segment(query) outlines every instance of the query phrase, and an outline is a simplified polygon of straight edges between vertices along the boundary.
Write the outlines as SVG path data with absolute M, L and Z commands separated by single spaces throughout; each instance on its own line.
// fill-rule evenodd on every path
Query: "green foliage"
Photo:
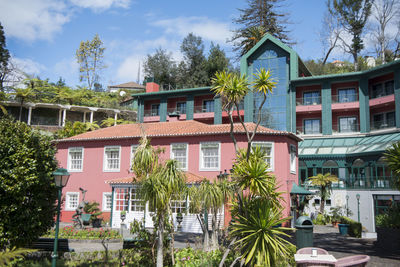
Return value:
M 8 73 L 9 65 L 10 54 L 8 50 L 7 48 L 6 50 L 6 40 L 4 32 L 3 27 L 0 22 L 0 91 L 3 92 L 4 90 L 4 85 L 5 79 Z
M 222 257 L 222 251 L 218 250 L 207 252 L 200 250 L 196 250 L 191 247 L 179 250 L 175 254 L 176 262 L 174 266 L 177 267 L 207 267 L 218 266 L 220 261 Z M 227 266 L 229 266 L 233 260 L 231 256 L 226 262 Z
M 99 77 L 99 71 L 106 67 L 102 61 L 104 56 L 104 52 L 105 48 L 103 47 L 103 43 L 100 38 L 98 34 L 96 34 L 93 39 L 94 40 L 81 41 L 80 45 L 77 51 L 76 50 L 76 55 L 77 61 L 80 66 L 80 81 L 87 81 L 88 87 L 89 89 L 93 89 L 94 84 L 98 83 Z
M 349 236 L 354 237 L 361 238 L 362 232 L 362 224 L 351 219 L 347 217 L 343 216 L 344 217 L 341 217 L 340 223 L 345 224 L 349 224 L 349 227 L 348 232 Z
M 74 227 L 70 226 L 66 226 L 60 229 L 59 230 L 59 238 L 74 239 L 119 239 L 122 237 L 121 236 L 117 230 L 103 229 L 104 228 L 94 229 L 89 228 L 83 229 L 75 229 Z M 55 234 L 55 230 L 51 229 L 44 235 L 41 237 L 54 238 Z
M 172 57 L 172 53 L 160 48 L 152 55 L 148 54 L 146 59 L 143 64 L 145 77 L 148 78 L 154 78 L 154 81 L 161 85 L 159 86 L 165 87 L 169 85 L 175 88 L 177 81 L 177 73 L 178 71 L 176 63 Z
M 342 216 L 350 216 L 353 214 L 351 210 L 345 207 L 339 206 L 335 206 L 337 207 L 333 207 L 329 210 L 331 211 L 330 217 L 332 222 L 339 222 Z
M 320 75 L 335 74 L 339 74 L 346 73 L 354 71 L 354 66 L 351 62 L 345 61 L 341 64 L 337 64 L 331 63 L 322 64 L 322 60 L 305 60 L 304 63 L 313 75 Z
M 100 205 L 99 203 L 94 201 L 91 201 L 87 203 L 84 208 L 84 213 L 92 214 L 91 215 L 91 220 L 94 220 L 98 218 L 102 213 L 100 210 L 99 205 Z
M 400 190 L 400 142 L 396 142 L 398 143 L 393 144 L 393 146 L 388 148 L 387 149 L 384 154 L 384 156 L 386 159 L 386 161 L 394 176 L 397 178 L 396 183 L 397 188 Z
M 215 75 L 218 72 L 228 70 L 229 64 L 229 60 L 226 56 L 224 51 L 221 49 L 219 45 L 214 45 L 212 42 L 211 45 L 209 53 L 206 64 L 206 70 L 208 74 L 208 81 L 207 85 L 211 85 L 211 80 Z
M 85 123 L 78 121 L 73 122 L 67 121 L 62 129 L 57 131 L 56 133 L 56 137 L 59 138 L 66 138 L 70 137 L 90 131 L 96 130 L 100 128 L 96 122 L 91 123 L 89 122 L 85 122 Z
M 376 225 L 377 227 L 386 228 L 395 228 L 400 229 L 400 204 L 394 203 L 388 210 L 388 211 L 382 214 L 377 215 L 376 218 Z
M 246 264 L 261 266 L 275 266 L 277 262 L 290 258 L 292 244 L 284 238 L 290 236 L 285 232 L 292 229 L 279 226 L 290 218 L 281 218 L 282 214 L 282 210 L 266 199 L 262 198 L 251 199 L 245 198 L 243 200 L 245 209 L 247 210 L 246 216 L 238 215 L 235 218 L 235 222 L 232 223 L 230 235 L 238 238 L 236 244 L 242 252 L 242 256 Z
M 3 117 L 0 121 L 0 216 L 0 249 L 10 246 L 15 246 L 19 247 L 27 244 L 35 240 L 49 229 L 53 225 L 56 207 L 57 191 L 54 182 L 53 172 L 57 169 L 57 163 L 55 159 L 55 148 L 49 137 L 41 135 L 39 132 L 33 130 L 24 123 L 14 121 L 7 117 Z
M 286 18 L 288 14 L 278 10 L 280 2 L 284 2 L 286 0 L 247 0 L 247 7 L 243 9 L 238 9 L 240 13 L 240 17 L 233 20 L 234 23 L 241 25 L 241 27 L 234 31 L 234 35 L 231 41 L 233 42 L 235 47 L 234 50 L 239 52 L 239 56 L 243 55 L 247 52 L 263 37 L 265 33 L 268 33 L 285 43 L 290 43 L 290 39 L 287 34 L 288 32 L 285 25 L 287 22 Z
M 324 212 L 325 202 L 327 198 L 329 198 L 330 195 L 332 182 L 338 182 L 338 178 L 334 175 L 329 174 L 331 173 L 327 173 L 325 174 L 318 174 L 314 176 L 308 178 L 312 185 L 318 187 L 319 189 L 318 195 L 321 197 L 320 213 L 323 214 Z
M 24 256 L 28 254 L 37 251 L 34 249 L 18 248 L 8 249 L 7 247 L 4 251 L 0 251 L 0 266 L 8 266 L 14 263 L 16 260 L 24 258 Z
M 313 220 L 313 224 L 316 225 L 327 225 L 325 224 L 329 223 L 329 219 L 330 219 L 328 215 L 326 214 L 318 214 L 316 218 L 316 219 Z

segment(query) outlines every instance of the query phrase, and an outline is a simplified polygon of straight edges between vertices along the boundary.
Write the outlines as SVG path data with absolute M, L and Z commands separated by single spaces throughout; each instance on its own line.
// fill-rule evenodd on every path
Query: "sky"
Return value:
M 15 63 L 27 73 L 55 82 L 61 77 L 71 86 L 86 85 L 79 81 L 79 67 L 76 61 L 75 54 L 81 41 L 91 40 L 97 32 L 105 46 L 104 61 L 107 67 L 101 73 L 101 84 L 105 86 L 133 81 L 137 81 L 139 64 L 143 70 L 142 64 L 148 54 L 153 54 L 158 47 L 171 52 L 176 60 L 183 59 L 179 49 L 182 40 L 190 31 L 203 38 L 206 54 L 211 43 L 219 44 L 230 57 L 234 57 L 231 43 L 227 42 L 236 26 L 231 20 L 239 16 L 238 8 L 246 7 L 246 0 L 204 0 L 200 1 L 186 0 L 37 0 L 0 0 L 0 22 L 5 30 L 7 46 Z M 289 14 L 289 19 L 292 23 L 288 25 L 289 35 L 297 44 L 292 46 L 303 60 L 323 58 L 323 51 L 319 37 L 322 26 L 322 18 L 326 8 L 324 0 L 286 0 L 286 5 L 282 10 Z M 144 78 L 141 72 L 140 81 Z

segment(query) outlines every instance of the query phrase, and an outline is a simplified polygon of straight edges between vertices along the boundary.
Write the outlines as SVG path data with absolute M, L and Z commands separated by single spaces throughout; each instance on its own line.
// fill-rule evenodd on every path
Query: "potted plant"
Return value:
M 176 216 L 176 221 L 177 219 L 178 224 L 177 228 L 180 229 L 182 228 L 181 224 L 183 220 L 183 216 L 181 212 L 179 211 Z
M 344 214 L 343 213 L 343 208 L 340 206 L 335 207 L 331 208 L 330 213 L 332 214 L 330 214 L 332 226 L 337 228 L 341 218 Z
M 90 221 L 92 224 L 92 226 L 96 228 L 101 227 L 102 218 L 98 218 L 102 213 L 99 208 L 99 203 L 94 201 L 95 202 L 89 202 L 85 205 L 84 210 L 84 212 L 91 215 L 90 217 Z
M 342 216 L 341 215 L 340 223 L 338 225 L 340 235 L 345 236 L 349 235 L 348 234 L 349 224 L 347 224 L 347 222 L 344 218 L 346 217 Z
M 126 218 L 126 212 L 124 209 L 122 212 L 121 210 L 120 216 L 122 223 L 123 223 Z

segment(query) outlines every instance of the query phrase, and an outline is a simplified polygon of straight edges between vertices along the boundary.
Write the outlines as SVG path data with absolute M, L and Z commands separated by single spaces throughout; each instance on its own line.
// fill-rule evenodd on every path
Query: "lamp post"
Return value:
M 360 203 L 360 194 L 357 194 L 356 196 L 357 200 L 358 212 L 358 222 L 360 222 L 360 207 L 359 209 Z
M 56 227 L 55 231 L 54 248 L 52 256 L 52 267 L 56 267 L 56 263 L 58 255 L 57 248 L 58 250 L 58 241 L 59 225 L 60 209 L 62 190 L 63 187 L 65 187 L 68 181 L 70 175 L 67 170 L 63 168 L 58 168 L 53 174 L 55 180 L 55 184 L 57 188 L 58 194 L 57 212 Z
M 349 197 L 350 196 L 346 195 L 346 214 L 347 218 L 349 215 L 348 216 L 349 207 L 348 203 Z

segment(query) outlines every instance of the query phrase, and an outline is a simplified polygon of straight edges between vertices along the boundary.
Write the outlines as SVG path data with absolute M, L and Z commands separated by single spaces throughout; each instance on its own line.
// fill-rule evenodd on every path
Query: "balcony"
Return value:
M 357 102 L 358 100 L 358 94 L 348 94 L 344 95 L 332 95 L 332 104 L 337 103 L 346 103 Z
M 332 132 L 335 133 L 350 133 L 359 132 L 360 130 L 360 125 L 357 123 L 352 123 L 348 124 L 333 124 L 332 127 Z
M 297 127 L 296 128 L 296 133 L 300 135 L 318 135 L 322 134 L 322 127 L 316 127 L 312 128 L 308 127 L 301 126 Z
M 332 183 L 332 189 L 352 189 L 356 190 L 358 189 L 362 190 L 363 189 L 388 190 L 392 190 L 396 188 L 395 184 L 396 180 L 394 177 L 388 176 L 383 176 L 379 177 L 367 177 L 355 179 L 354 178 L 340 179 L 340 181 Z M 313 189 L 318 190 L 319 188 L 311 185 L 306 182 L 302 185 L 308 188 L 306 189 Z
M 312 96 L 314 97 L 310 97 L 296 98 L 296 106 L 303 106 L 316 105 L 320 105 L 321 103 L 321 97 L 319 96 Z
M 380 130 L 389 128 L 393 128 L 396 127 L 395 124 L 395 120 L 391 120 L 387 121 L 373 121 L 371 124 L 371 130 Z

